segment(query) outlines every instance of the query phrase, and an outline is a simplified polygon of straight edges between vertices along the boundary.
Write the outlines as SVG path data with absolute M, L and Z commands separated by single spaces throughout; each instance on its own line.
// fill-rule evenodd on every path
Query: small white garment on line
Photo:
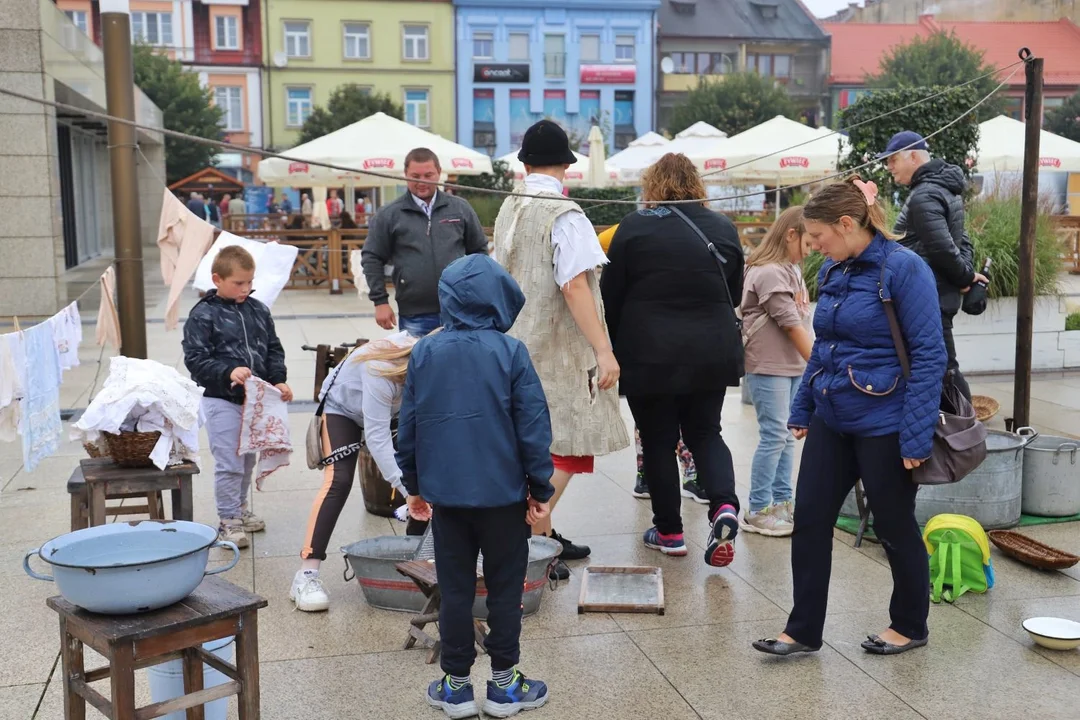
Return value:
M 120 350 L 121 346 L 121 332 L 115 297 L 115 270 L 111 264 L 99 279 L 101 297 L 95 333 L 95 341 L 98 346 L 103 346 L 107 343 L 111 344 L 115 349 Z
M 0 336 L 0 441 L 11 442 L 17 438 L 21 419 L 21 408 L 25 378 L 25 360 L 21 333 L 12 333 Z
M 255 261 L 256 269 L 253 284 L 254 297 L 270 308 L 291 278 L 293 268 L 298 252 L 298 247 L 274 242 L 259 242 L 222 231 L 201 261 L 196 271 L 193 286 L 198 290 L 204 292 L 214 289 L 212 277 L 212 264 L 221 248 L 232 245 L 239 245 L 250 252 Z
M 370 291 L 362 267 L 362 250 L 357 249 L 350 252 L 350 266 L 358 293 L 361 298 L 366 299 Z
M 243 455 L 259 453 L 255 479 L 256 488 L 261 490 L 262 481 L 273 472 L 290 464 L 292 449 L 288 419 L 288 406 L 277 388 L 258 378 L 250 377 L 245 383 L 245 399 L 243 407 L 238 454 Z
M 62 370 L 69 370 L 79 365 L 78 349 L 83 337 L 81 317 L 76 302 L 72 302 L 49 320 L 59 355 L 60 366 Z
M 155 361 L 116 356 L 111 359 L 109 376 L 80 419 L 72 426 L 71 439 L 94 443 L 98 441 L 102 432 L 118 433 L 130 430 L 145 432 L 160 431 L 161 435 L 150 457 L 158 469 L 187 460 L 197 460 L 199 452 L 200 407 L 203 389 L 174 369 Z

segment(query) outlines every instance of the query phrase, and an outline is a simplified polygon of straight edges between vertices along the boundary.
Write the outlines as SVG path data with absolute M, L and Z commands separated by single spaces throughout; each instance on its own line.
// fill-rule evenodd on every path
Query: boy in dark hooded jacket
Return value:
M 470 674 L 475 655 L 472 612 L 478 554 L 482 552 L 490 632 L 485 643 L 493 668 L 482 710 L 488 716 L 505 717 L 544 705 L 548 697 L 546 684 L 525 678 L 517 669 L 522 612 L 521 603 L 529 553 L 530 526 L 548 514 L 548 500 L 553 496 L 550 417 L 543 389 L 524 344 L 506 335 L 526 301 L 516 281 L 489 256 L 477 253 L 454 261 L 443 271 L 438 288 L 444 332 L 421 339 L 413 350 L 404 387 L 399 421 L 397 461 L 412 504 L 432 503 L 436 569 L 442 598 L 440 612 L 441 666 L 445 676 L 429 685 L 427 699 L 453 719 L 478 715 Z

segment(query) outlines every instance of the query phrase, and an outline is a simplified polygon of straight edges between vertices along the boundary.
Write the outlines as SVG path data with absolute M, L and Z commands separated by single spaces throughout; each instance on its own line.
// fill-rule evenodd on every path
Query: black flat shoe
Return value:
M 753 648 L 760 652 L 773 655 L 784 656 L 790 655 L 796 653 L 803 653 L 816 652 L 821 648 L 813 648 L 798 642 L 787 643 L 776 639 L 762 639 L 752 643 Z
M 909 650 L 927 645 L 928 641 L 928 637 L 917 640 L 910 640 L 906 645 L 896 645 L 883 641 L 878 635 L 872 635 L 865 641 L 861 643 L 861 647 L 867 652 L 871 654 L 882 655 L 893 655 L 900 654 Z
M 570 571 L 566 564 L 559 560 L 553 565 L 549 571 L 549 580 L 555 582 L 563 580 L 568 580 L 570 576 Z
M 591 549 L 587 546 L 583 545 L 576 545 L 553 530 L 549 537 L 562 545 L 562 551 L 560 555 L 561 560 L 566 561 L 582 560 L 588 558 L 591 553 Z

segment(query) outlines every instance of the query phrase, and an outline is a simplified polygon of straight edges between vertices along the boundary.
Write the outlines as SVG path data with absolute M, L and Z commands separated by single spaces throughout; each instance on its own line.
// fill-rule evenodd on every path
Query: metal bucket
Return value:
M 363 540 L 341 548 L 345 556 L 344 579 L 348 582 L 355 577 L 368 604 L 381 609 L 417 613 L 424 607 L 425 597 L 411 580 L 397 572 L 395 564 L 405 561 L 412 560 L 422 541 L 421 536 L 384 536 Z M 562 547 L 560 543 L 545 537 L 532 537 L 530 541 L 530 551 L 522 603 L 525 617 L 534 614 L 539 610 L 544 588 L 548 581 L 548 569 Z M 484 620 L 487 616 L 487 592 L 481 580 L 477 585 L 476 599 L 473 608 L 474 618 Z
M 944 513 L 962 514 L 974 518 L 987 530 L 1014 527 L 1020 522 L 1025 447 L 1038 436 L 1031 428 L 1021 428 L 1018 433 L 990 430 L 987 439 L 987 458 L 963 480 L 952 484 L 920 487 L 916 501 L 915 516 L 921 527 L 933 516 Z M 841 516 L 858 517 L 859 513 L 853 489 L 842 505 Z
M 397 493 L 384 477 L 365 444 L 358 450 L 358 469 L 361 488 L 364 502 L 367 512 L 384 517 L 392 517 L 396 509 L 405 503 L 405 498 L 401 493 Z
M 1080 441 L 1063 437 L 1044 435 L 1036 438 L 1024 449 L 1022 503 L 1022 510 L 1026 514 L 1050 517 L 1065 517 L 1080 514 Z

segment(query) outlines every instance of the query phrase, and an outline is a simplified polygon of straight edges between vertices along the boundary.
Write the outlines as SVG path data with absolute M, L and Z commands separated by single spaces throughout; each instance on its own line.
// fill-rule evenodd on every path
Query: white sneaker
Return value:
M 240 549 L 249 547 L 249 540 L 244 530 L 242 520 L 238 518 L 233 519 L 224 519 L 219 522 L 218 535 L 219 540 L 232 542 Z
M 290 592 L 290 597 L 294 602 L 297 609 L 306 612 L 315 612 L 326 611 L 329 606 L 329 596 L 317 574 L 309 574 L 302 570 L 295 575 Z
M 246 508 L 242 508 L 241 518 L 243 530 L 247 533 L 261 532 L 265 530 L 265 521 L 261 518 Z
M 775 537 L 784 537 L 792 535 L 793 524 L 784 517 L 778 506 L 774 505 L 757 512 L 744 511 L 744 516 L 739 526 L 745 531 Z

